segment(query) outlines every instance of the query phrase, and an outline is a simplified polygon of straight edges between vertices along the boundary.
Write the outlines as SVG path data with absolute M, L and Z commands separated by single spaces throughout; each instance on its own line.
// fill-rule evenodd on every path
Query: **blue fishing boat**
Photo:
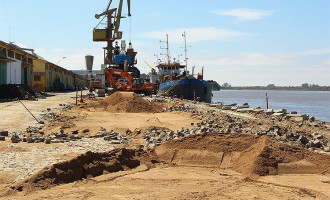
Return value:
M 158 72 L 157 72 L 153 68 L 150 77 L 151 81 L 156 85 L 157 89 L 157 95 L 163 96 L 167 96 L 190 100 L 201 101 L 210 103 L 212 96 L 212 89 L 210 81 L 203 80 L 204 72 L 203 67 L 201 74 L 194 75 L 194 67 L 192 68 L 192 72 L 190 75 L 187 69 L 187 55 L 185 57 L 186 65 L 181 65 L 179 61 L 170 61 L 169 57 L 168 42 L 168 35 L 167 35 L 166 46 L 167 51 L 166 55 L 167 59 L 162 62 L 160 60 L 157 66 Z M 187 51 L 185 46 L 185 55 Z M 185 33 L 183 35 L 185 38 Z

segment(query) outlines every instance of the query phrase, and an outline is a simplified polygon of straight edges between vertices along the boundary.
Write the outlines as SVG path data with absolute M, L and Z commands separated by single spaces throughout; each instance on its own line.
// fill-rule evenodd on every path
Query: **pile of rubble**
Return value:
M 110 142 L 112 144 L 124 144 L 129 145 L 129 139 L 127 137 L 120 133 L 112 131 L 109 132 L 104 129 L 100 131 L 94 136 L 97 137 L 101 137 L 105 140 Z
M 288 113 L 286 109 L 275 109 L 277 110 L 271 109 L 262 109 L 259 107 L 255 108 L 251 108 L 248 103 L 245 103 L 241 106 L 237 106 L 237 104 L 225 105 L 224 105 L 220 103 L 215 103 L 213 104 L 209 104 L 210 107 L 215 107 L 222 110 L 228 110 L 240 113 L 244 113 L 261 114 L 265 114 L 272 117 L 279 117 L 289 119 L 291 118 L 297 121 L 309 120 L 310 121 L 315 121 L 315 117 L 313 116 L 309 116 L 305 114 L 299 114 L 295 111 L 289 112 Z
M 9 133 L 8 131 L 0 131 L 0 141 L 3 141 L 9 140 L 13 143 L 25 142 L 30 143 L 44 143 L 48 144 L 53 143 L 63 143 L 80 140 L 83 137 L 78 136 L 78 130 L 72 131 L 71 133 L 67 133 L 61 128 L 59 131 L 46 136 L 43 131 L 41 127 L 27 127 L 26 131 Z M 122 144 L 129 145 L 129 140 L 127 137 L 120 133 L 112 131 L 109 132 L 104 129 L 100 130 L 95 136 L 89 136 L 89 138 L 103 138 L 105 141 L 109 141 L 110 144 Z
M 2 84 L 4 85 L 0 85 L 0 99 L 13 99 L 30 100 L 34 100 L 37 98 L 44 98 L 39 91 L 35 90 L 30 87 L 26 85 L 20 84 Z
M 287 118 L 283 118 L 283 116 L 272 116 L 273 118 L 269 119 L 269 113 L 254 113 L 255 117 L 246 118 L 233 116 L 216 111 L 218 110 L 212 109 L 205 112 L 189 106 L 171 107 L 163 110 L 170 112 L 174 111 L 189 112 L 200 116 L 201 122 L 199 123 L 191 123 L 192 128 L 179 130 L 175 132 L 173 131 L 153 130 L 145 133 L 142 138 L 145 139 L 147 147 L 155 147 L 169 140 L 184 137 L 191 135 L 203 133 L 212 133 L 214 132 L 226 134 L 233 133 L 240 133 L 251 134 L 260 136 L 265 135 L 280 142 L 292 144 L 297 146 L 316 151 L 321 151 L 330 152 L 330 141 L 321 134 L 320 135 L 320 130 L 327 130 L 327 128 L 323 122 L 315 123 L 311 124 L 311 119 L 305 121 L 299 122 L 292 121 Z

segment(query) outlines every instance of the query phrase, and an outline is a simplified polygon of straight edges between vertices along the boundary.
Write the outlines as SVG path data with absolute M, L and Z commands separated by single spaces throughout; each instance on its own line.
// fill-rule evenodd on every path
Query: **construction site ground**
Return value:
M 68 163 L 60 167 L 63 162 L 79 161 L 79 156 L 89 151 L 94 152 L 107 152 L 120 148 L 134 149 L 140 145 L 146 145 L 141 133 L 148 131 L 152 127 L 156 127 L 174 131 L 190 128 L 194 124 L 201 122 L 201 117 L 188 112 L 161 112 L 163 107 L 175 106 L 181 103 L 162 104 L 152 107 L 148 104 L 138 100 L 131 106 L 117 107 L 111 104 L 98 103 L 92 100 L 85 100 L 77 106 L 70 107 L 76 103 L 75 92 L 69 93 L 50 93 L 47 98 L 36 101 L 21 100 L 22 102 L 39 121 L 43 120 L 39 115 L 50 113 L 58 113 L 62 115 L 52 121 L 41 124 L 36 121 L 19 101 L 0 101 L 0 130 L 19 133 L 29 127 L 43 127 L 44 135 L 50 134 L 63 130 L 69 133 L 75 131 L 83 139 L 64 143 L 28 143 L 24 142 L 12 143 L 7 136 L 6 141 L 0 141 L 0 199 L 183 199 L 330 199 L 330 155 L 325 153 L 318 153 L 275 142 L 263 136 L 262 137 L 242 134 L 222 134 L 214 133 L 194 135 L 169 141 L 155 148 L 144 148 L 149 156 L 139 158 L 140 165 L 128 168 L 129 164 L 121 163 L 123 169 L 112 173 L 106 170 L 99 175 L 62 183 L 56 183 L 49 174 L 50 170 L 61 171 L 74 171 Z M 112 144 L 102 138 L 93 138 L 100 130 L 115 131 L 127 136 L 130 140 L 129 144 Z M 241 118 L 255 118 L 255 116 L 235 113 L 230 111 L 217 111 Z M 189 102 L 184 102 L 201 110 L 215 109 L 201 104 L 196 105 Z M 277 156 L 283 158 L 283 163 L 275 162 Z M 122 155 L 117 152 L 115 158 L 122 159 Z M 330 130 L 323 130 L 326 137 Z M 264 175 L 259 175 L 264 172 L 274 172 Z M 265 159 L 265 151 L 268 157 Z

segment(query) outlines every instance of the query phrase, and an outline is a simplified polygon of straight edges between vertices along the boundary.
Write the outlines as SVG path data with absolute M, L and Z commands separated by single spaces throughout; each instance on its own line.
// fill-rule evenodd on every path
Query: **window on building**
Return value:
M 15 57 L 17 60 L 21 60 L 22 59 L 22 55 L 17 53 L 15 53 Z
M 28 62 L 29 64 L 33 64 L 33 62 L 31 58 L 28 58 Z
M 41 76 L 39 75 L 34 75 L 34 81 L 41 81 Z
M 14 58 L 14 52 L 10 50 L 8 50 L 8 57 Z
M 7 57 L 6 56 L 6 50 L 7 49 L 3 48 L 1 49 L 0 50 L 0 55 Z

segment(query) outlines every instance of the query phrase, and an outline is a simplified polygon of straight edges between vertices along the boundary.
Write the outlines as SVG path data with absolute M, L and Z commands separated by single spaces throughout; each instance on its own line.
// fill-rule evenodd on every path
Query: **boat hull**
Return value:
M 175 96 L 178 98 L 186 99 L 191 100 L 198 100 L 209 103 L 211 102 L 212 94 L 211 88 L 211 84 L 207 81 L 195 79 L 191 79 L 187 78 L 188 79 L 184 79 L 177 81 L 168 81 L 160 84 L 158 89 L 157 95 L 163 96 L 161 95 Z

